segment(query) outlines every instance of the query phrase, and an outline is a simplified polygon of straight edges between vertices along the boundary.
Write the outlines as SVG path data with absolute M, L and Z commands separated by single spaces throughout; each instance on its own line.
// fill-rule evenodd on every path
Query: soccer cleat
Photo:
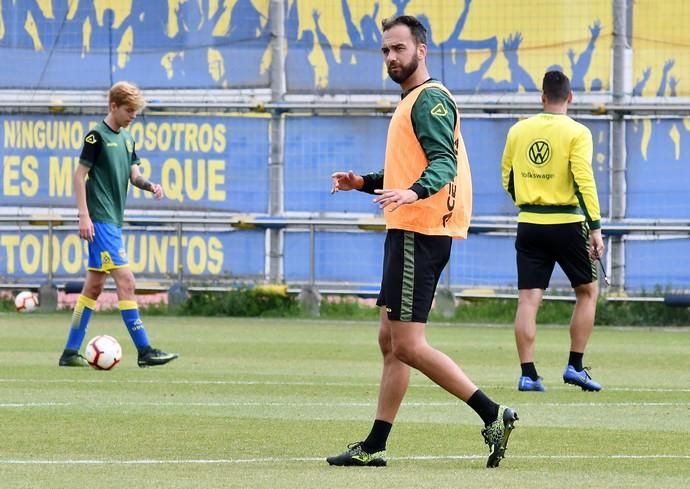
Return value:
M 87 360 L 75 350 L 64 350 L 59 360 L 59 367 L 89 367 Z
M 329 465 L 342 466 L 370 466 L 379 467 L 386 466 L 387 462 L 385 459 L 385 450 L 378 451 L 373 453 L 368 453 L 362 448 L 363 442 L 357 442 L 349 445 L 346 451 L 338 455 L 326 458 Z
M 487 461 L 487 468 L 496 468 L 504 457 L 507 446 L 508 439 L 514 427 L 514 422 L 519 419 L 517 413 L 511 408 L 504 406 L 499 406 L 498 417 L 490 424 L 485 426 L 481 432 L 487 445 L 488 445 L 491 452 Z
M 150 346 L 138 352 L 138 367 L 145 367 L 163 365 L 179 357 L 178 354 L 172 353 L 167 353 Z
M 567 365 L 564 371 L 563 376 L 564 383 L 575 385 L 581 387 L 583 391 L 601 391 L 601 385 L 592 379 L 588 372 L 589 368 L 585 367 L 582 371 L 578 371 L 571 365 Z
M 542 382 L 542 378 L 540 376 L 537 380 L 533 380 L 528 376 L 521 376 L 518 383 L 518 391 L 531 391 L 544 392 L 546 389 Z

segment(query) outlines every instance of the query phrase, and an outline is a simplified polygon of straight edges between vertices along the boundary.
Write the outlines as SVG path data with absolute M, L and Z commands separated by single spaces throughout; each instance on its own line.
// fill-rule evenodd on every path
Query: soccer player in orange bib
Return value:
M 384 252 L 383 277 L 377 304 L 380 308 L 379 344 L 383 357 L 383 369 L 375 421 L 366 439 L 352 444 L 341 454 L 327 458 L 328 464 L 342 466 L 384 466 L 387 439 L 409 383 L 411 366 L 420 371 L 437 384 L 475 410 L 485 424 L 482 433 L 490 451 L 487 467 L 498 467 L 518 415 L 513 409 L 497 404 L 476 386 L 450 357 L 428 344 L 425 333 L 426 323 L 440 275 L 449 260 L 453 238 L 466 238 L 471 215 L 472 191 L 469 165 L 459 126 L 459 117 L 453 97 L 442 84 L 430 78 L 426 65 L 426 30 L 415 17 L 400 16 L 383 22 L 382 51 L 389 75 L 402 89 L 402 99 L 390 120 L 383 171 L 362 175 L 351 172 L 337 172 L 332 175 L 332 192 L 354 189 L 377 195 L 373 200 L 383 209 L 387 228 Z

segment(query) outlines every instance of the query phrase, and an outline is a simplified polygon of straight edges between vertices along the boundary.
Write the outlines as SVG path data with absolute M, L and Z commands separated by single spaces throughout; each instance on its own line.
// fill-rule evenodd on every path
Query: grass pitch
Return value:
M 562 383 L 561 376 L 568 354 L 568 328 L 540 326 L 537 342 L 537 364 L 548 390 L 545 394 L 516 392 L 519 369 L 511 326 L 429 326 L 429 341 L 455 359 L 481 388 L 497 401 L 516 408 L 521 416 L 500 469 L 485 470 L 487 451 L 480 434 L 481 422 L 475 413 L 419 374 L 414 374 L 407 396 L 388 443 L 388 468 L 330 468 L 323 458 L 366 436 L 373 420 L 380 370 L 376 323 L 356 322 L 144 317 L 153 346 L 180 353 L 179 359 L 164 367 L 138 369 L 135 352 L 118 315 L 96 314 L 86 338 L 107 333 L 119 338 L 124 350 L 123 362 L 112 372 L 56 367 L 65 340 L 70 316 L 63 314 L 30 314 L 0 313 L 0 488 L 158 488 L 335 488 L 368 487 L 425 488 L 688 488 L 690 464 L 690 328 L 596 328 L 584 361 L 605 390 L 590 394 Z

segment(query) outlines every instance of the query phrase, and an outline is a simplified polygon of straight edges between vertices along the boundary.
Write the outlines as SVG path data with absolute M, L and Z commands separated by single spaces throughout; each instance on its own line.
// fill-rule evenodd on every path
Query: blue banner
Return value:
M 298 93 L 399 91 L 399 87 L 387 78 L 381 53 L 382 19 L 404 14 L 417 16 L 427 30 L 428 65 L 432 76 L 444 82 L 455 93 L 518 92 L 538 92 L 543 73 L 550 68 L 559 68 L 571 77 L 575 91 L 609 91 L 613 20 L 611 2 L 555 0 L 549 8 L 548 29 L 544 28 L 543 5 L 538 1 L 493 0 L 487 3 L 456 0 L 429 2 L 350 0 L 324 2 L 320 0 L 284 0 L 285 66 L 288 91 Z M 270 81 L 272 22 L 269 0 L 100 0 L 96 1 L 18 0 L 1 2 L 0 7 L 0 58 L 5 66 L 13 66 L 0 77 L 0 88 L 53 89 L 107 89 L 115 80 L 135 80 L 144 88 L 268 88 Z M 662 56 L 683 58 L 665 45 Z M 657 27 L 646 38 L 660 36 Z M 682 16 L 669 15 L 674 19 L 682 25 Z M 655 78 L 661 69 L 654 65 Z
M 295 117 L 288 119 L 286 134 L 285 173 L 285 210 L 292 211 L 361 213 L 375 214 L 380 212 L 378 208 L 372 201 L 373 196 L 365 195 L 359 192 L 343 192 L 333 195 L 329 193 L 331 174 L 335 171 L 353 170 L 357 173 L 363 174 L 383 169 L 386 137 L 389 119 L 385 117 Z M 469 157 L 473 183 L 473 216 L 516 216 L 518 211 L 502 187 L 501 172 L 501 159 L 508 130 L 518 120 L 513 118 L 487 118 L 473 119 L 468 117 L 461 120 L 461 129 Z M 591 129 L 594 140 L 593 168 L 603 217 L 609 214 L 610 179 L 609 164 L 609 121 L 600 119 L 578 119 Z
M 206 284 L 220 278 L 262 278 L 264 273 L 264 231 L 200 231 L 184 230 L 179 243 L 175 231 L 160 231 L 148 226 L 148 228 L 125 228 L 123 234 L 125 247 L 131 269 L 138 277 L 173 278 L 177 277 L 179 262 L 183 267 L 183 277 L 185 281 L 204 280 Z M 80 239 L 77 232 L 61 229 L 56 230 L 52 237 L 52 263 L 49 254 L 50 236 L 45 228 L 26 226 L 18 229 L 3 229 L 0 233 L 0 281 L 13 282 L 19 280 L 41 282 L 47 279 L 50 268 L 56 279 L 80 277 L 85 274 L 88 257 L 87 243 Z
M 686 237 L 679 238 L 646 240 L 626 240 L 625 247 L 625 289 L 657 294 L 661 292 L 682 291 L 690 289 L 690 269 L 687 265 L 687 260 L 690 255 L 690 240 Z
M 690 186 L 690 167 L 688 163 L 688 153 L 690 145 L 690 118 L 679 119 L 640 119 L 629 122 L 626 131 L 626 144 L 627 166 L 626 182 L 627 201 L 626 218 L 673 219 L 690 219 L 690 200 L 687 193 Z
M 248 117 L 148 115 L 139 117 L 129 129 L 136 142 L 136 151 L 141 160 L 140 168 L 144 176 L 163 185 L 165 197 L 161 202 L 153 199 L 151 194 L 130 186 L 128 209 L 198 210 L 266 213 L 268 203 L 268 118 Z M 0 206 L 75 207 L 72 182 L 85 136 L 99 118 L 67 115 L 0 115 L 0 157 L 3 163 L 0 173 Z

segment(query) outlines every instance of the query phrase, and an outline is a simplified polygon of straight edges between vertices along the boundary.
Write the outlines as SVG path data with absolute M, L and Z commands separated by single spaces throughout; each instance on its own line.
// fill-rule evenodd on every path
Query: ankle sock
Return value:
M 583 367 L 582 362 L 584 353 L 575 352 L 570 350 L 568 364 L 574 367 L 575 371 L 582 371 Z
M 534 381 L 538 380 L 539 376 L 538 376 L 536 368 L 533 362 L 528 362 L 524 363 L 521 363 L 522 376 L 528 377 Z
M 362 449 L 368 453 L 374 453 L 380 451 L 385 450 L 388 437 L 392 427 L 391 423 L 381 420 L 376 419 L 369 434 L 362 444 Z
M 482 419 L 485 425 L 492 423 L 498 416 L 499 405 L 486 396 L 479 388 L 470 398 L 467 403 Z

